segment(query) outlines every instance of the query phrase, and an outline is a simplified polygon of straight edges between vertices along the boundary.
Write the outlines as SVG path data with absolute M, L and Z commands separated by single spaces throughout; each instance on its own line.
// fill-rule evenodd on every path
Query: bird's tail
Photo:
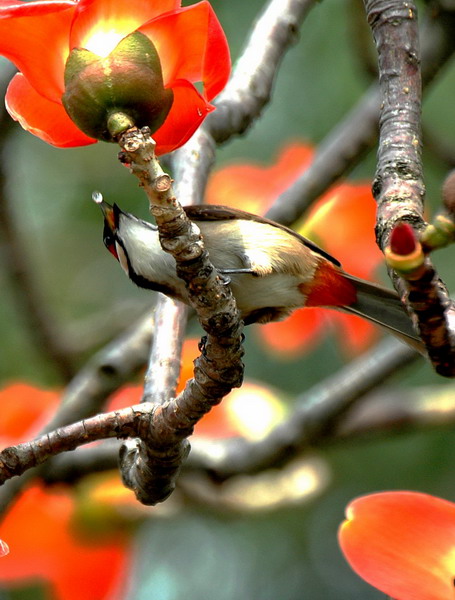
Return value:
M 343 310 L 350 313 L 356 314 L 384 328 L 424 355 L 426 354 L 425 346 L 414 329 L 412 322 L 397 294 L 393 291 L 387 289 L 379 285 L 364 281 L 348 274 L 344 274 L 346 278 L 354 285 L 357 293 L 357 297 L 356 301 L 348 306 L 344 306 Z

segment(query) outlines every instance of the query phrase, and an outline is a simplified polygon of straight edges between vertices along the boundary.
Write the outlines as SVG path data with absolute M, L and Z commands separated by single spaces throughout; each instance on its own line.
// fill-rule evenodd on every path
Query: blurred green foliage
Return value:
M 255 516 L 234 516 L 190 506 L 173 519 L 150 519 L 138 536 L 131 599 L 192 600 L 246 598 L 292 600 L 375 600 L 383 596 L 359 580 L 347 567 L 337 547 L 336 530 L 343 517 L 344 506 L 353 496 L 382 489 L 413 488 L 454 499 L 451 454 L 453 432 L 444 431 L 350 443 L 330 448 L 322 453 L 331 467 L 333 480 L 323 495 L 307 504 Z M 72 345 L 89 350 L 111 338 L 151 304 L 152 295 L 132 286 L 102 245 L 102 217 L 90 198 L 93 191 L 100 190 L 108 201 L 145 218 L 147 211 L 145 198 L 125 168 L 118 163 L 116 146 L 104 144 L 79 149 L 59 150 L 48 146 L 16 127 L 1 155 L 8 175 L 6 187 L 31 270 L 50 314 Z M 219 150 L 217 165 L 239 160 L 270 163 L 281 147 L 296 137 L 317 145 L 352 107 L 373 80 L 368 59 L 373 54 L 369 33 L 363 19 L 358 18 L 363 3 L 356 1 L 325 0 L 314 7 L 301 30 L 300 38 L 283 61 L 271 104 L 245 137 L 235 139 Z M 3 348 L 0 369 L 0 381 L 25 380 L 44 386 L 62 385 L 60 380 L 35 342 L 16 301 L 7 264 L 2 263 L 0 273 L 2 293 L 0 332 Z M 291 362 L 271 357 L 256 341 L 252 327 L 246 332 L 246 376 L 268 382 L 292 394 L 303 390 L 344 364 L 345 358 L 330 338 L 322 342 L 315 353 Z M 455 121 L 452 117 L 455 71 L 453 61 L 445 67 L 425 98 L 423 124 L 432 137 L 455 148 Z M 254 18 L 265 2 L 261 0 L 215 0 L 211 1 L 227 33 L 235 63 Z M 439 189 L 449 166 L 430 144 L 423 154 L 430 212 L 437 211 L 440 201 Z M 449 385 L 422 362 L 395 377 L 396 386 Z M 437 253 L 435 262 L 449 286 L 454 290 L 453 248 Z M 373 150 L 353 172 L 351 178 L 373 179 L 375 154 Z M 14 598 L 27 597 L 15 592 Z

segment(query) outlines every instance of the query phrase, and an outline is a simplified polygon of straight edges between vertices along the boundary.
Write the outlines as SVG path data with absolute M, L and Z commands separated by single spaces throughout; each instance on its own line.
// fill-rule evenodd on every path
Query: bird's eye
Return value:
M 127 258 L 124 250 L 121 245 L 117 242 L 115 242 L 115 246 L 117 253 L 118 260 L 122 268 L 126 274 L 128 277 L 129 275 L 129 267 Z

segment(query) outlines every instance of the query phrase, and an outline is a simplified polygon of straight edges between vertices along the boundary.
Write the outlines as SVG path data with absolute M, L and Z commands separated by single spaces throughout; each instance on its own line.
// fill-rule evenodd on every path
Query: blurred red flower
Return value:
M 152 42 L 158 54 L 163 76 L 164 89 L 173 91 L 173 102 L 165 121 L 153 134 L 159 155 L 172 151 L 187 141 L 213 108 L 210 102 L 224 87 L 230 72 L 229 49 L 222 29 L 209 3 L 205 0 L 189 7 L 180 8 L 180 0 L 54 0 L 37 0 L 30 2 L 18 0 L 2 0 L 0 4 L 0 54 L 14 62 L 20 72 L 14 76 L 7 91 L 6 102 L 8 111 L 24 128 L 50 144 L 60 147 L 80 146 L 95 143 L 96 140 L 82 132 L 69 117 L 63 105 L 65 64 L 72 51 L 81 48 L 89 50 L 99 57 L 107 57 L 123 39 L 137 30 Z M 203 94 L 194 87 L 194 82 L 203 82 Z
M 116 531 L 112 536 L 89 536 L 80 532 L 76 526 L 77 501 L 69 486 L 47 487 L 40 483 L 35 483 L 23 492 L 8 511 L 0 525 L 0 538 L 8 544 L 10 553 L 0 559 L 0 583 L 12 586 L 43 583 L 49 586 L 49 597 L 61 600 L 98 600 L 115 597 L 115 593 L 120 591 L 125 578 L 128 549 L 127 538 Z M 3 418 L 0 423 L 0 445 L 3 447 L 33 438 L 55 412 L 59 402 L 59 393 L 41 390 L 29 385 L 18 383 L 9 386 L 0 391 Z
M 347 518 L 339 529 L 339 541 L 343 554 L 355 572 L 372 585 L 396 600 L 447 600 L 454 597 L 455 565 L 455 503 L 421 493 L 403 491 L 379 493 L 357 498 L 348 505 L 346 513 Z
M 297 229 L 303 235 L 311 239 L 341 261 L 346 271 L 359 277 L 371 280 L 377 267 L 383 262 L 383 256 L 376 245 L 374 231 L 376 207 L 369 184 L 344 183 L 334 187 L 316 202 Z M 295 141 L 284 148 L 273 165 L 267 166 L 256 164 L 233 164 L 216 171 L 210 179 L 207 190 L 207 202 L 214 204 L 224 204 L 237 207 L 257 214 L 264 214 L 273 202 L 304 170 L 311 162 L 313 154 L 312 147 Z M 340 340 L 343 349 L 352 352 L 358 352 L 366 348 L 377 335 L 377 328 L 359 317 L 321 308 L 307 308 L 296 311 L 283 322 L 270 323 L 259 328 L 259 335 L 266 340 L 268 347 L 281 355 L 295 355 L 306 351 L 327 333 L 334 332 Z

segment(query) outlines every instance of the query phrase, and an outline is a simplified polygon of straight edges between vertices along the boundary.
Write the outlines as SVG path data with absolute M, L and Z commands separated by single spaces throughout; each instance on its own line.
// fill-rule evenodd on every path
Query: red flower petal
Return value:
M 50 101 L 37 93 L 21 73 L 17 73 L 9 84 L 6 96 L 6 107 L 11 116 L 20 123 L 22 127 L 46 142 L 58 147 L 66 147 L 81 146 L 96 143 L 96 140 L 89 137 L 79 130 L 69 117 L 61 104 Z
M 76 6 L 74 2 L 47 1 L 43 2 L 36 1 L 28 3 L 16 2 L 1 2 L 0 7 L 0 54 L 12 61 L 25 76 L 33 87 L 42 95 L 51 100 L 59 100 L 64 88 L 63 80 L 64 64 L 69 52 L 68 40 L 70 28 Z
M 154 20 L 140 27 L 139 31 L 148 36 L 155 46 L 159 54 L 163 71 L 164 83 L 166 88 L 172 81 L 183 79 L 193 82 L 202 81 L 204 85 L 204 96 L 210 101 L 223 89 L 230 75 L 230 58 L 228 44 L 220 24 L 212 8 L 208 2 L 204 1 L 197 4 L 174 12 Z
M 0 12 L 1 18 L 10 16 L 13 17 L 20 16 L 24 17 L 29 16 L 41 16 L 51 12 L 68 9 L 71 6 L 75 7 L 77 0 L 37 0 L 32 2 L 20 0 L 0 0 Z
M 95 34 L 104 33 L 108 34 L 114 31 L 119 35 L 118 41 L 148 21 L 162 14 L 180 8 L 180 0 L 80 0 L 77 6 L 77 12 L 71 32 L 70 42 L 71 48 L 80 47 L 87 48 L 87 42 Z
M 455 504 L 429 495 L 411 492 L 384 492 L 356 499 L 347 507 L 347 520 L 340 526 L 339 539 L 341 549 L 354 571 L 369 583 L 397 600 L 446 600 L 454 597 L 455 555 Z
M 170 152 L 182 145 L 191 137 L 203 121 L 207 114 L 215 108 L 207 103 L 192 84 L 183 80 L 175 82 L 172 86 L 174 94 L 174 101 L 171 109 L 163 125 L 154 133 L 153 137 L 157 144 L 156 152 L 158 155 Z

